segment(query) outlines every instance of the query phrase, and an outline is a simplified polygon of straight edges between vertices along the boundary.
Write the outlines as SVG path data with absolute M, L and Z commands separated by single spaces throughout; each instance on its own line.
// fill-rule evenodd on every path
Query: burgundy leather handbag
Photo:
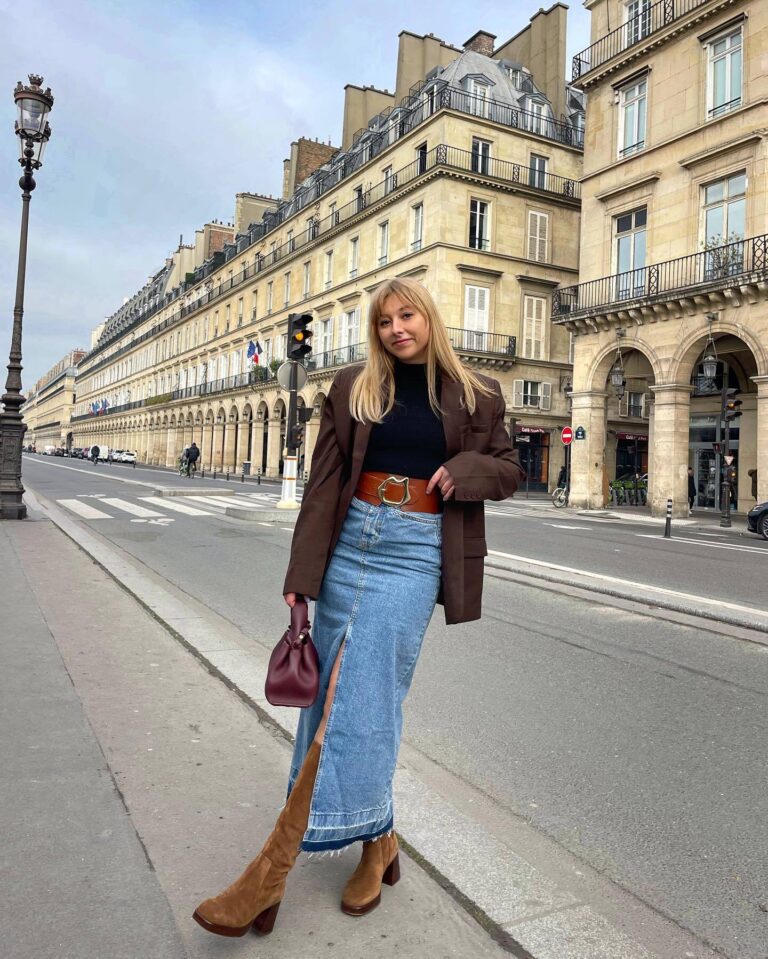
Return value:
M 319 688 L 319 658 L 311 637 L 307 601 L 302 597 L 298 597 L 291 611 L 291 623 L 271 654 L 265 686 L 266 699 L 273 705 L 304 707 L 311 706 L 316 700 Z

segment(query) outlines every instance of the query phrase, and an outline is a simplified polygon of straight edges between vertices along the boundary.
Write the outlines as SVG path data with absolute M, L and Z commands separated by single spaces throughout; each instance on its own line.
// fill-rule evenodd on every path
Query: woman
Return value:
M 448 625 L 480 618 L 485 542 L 483 499 L 504 499 L 514 492 L 523 473 L 504 426 L 505 405 L 498 382 L 464 368 L 453 351 L 446 329 L 429 292 L 413 279 L 389 279 L 371 297 L 368 362 L 339 371 L 327 397 L 302 506 L 295 529 L 283 596 L 290 607 L 301 596 L 316 598 L 313 635 L 321 661 L 320 693 L 315 705 L 301 712 L 290 778 L 288 799 L 264 848 L 235 883 L 197 908 L 194 918 L 208 931 L 229 936 L 271 932 L 290 870 L 300 850 L 336 850 L 362 839 L 363 857 L 341 896 L 344 912 L 362 916 L 379 904 L 382 881 L 392 885 L 399 879 L 398 842 L 393 830 L 392 782 L 402 729 L 402 703 L 410 687 L 423 637 L 437 601 L 443 604 Z

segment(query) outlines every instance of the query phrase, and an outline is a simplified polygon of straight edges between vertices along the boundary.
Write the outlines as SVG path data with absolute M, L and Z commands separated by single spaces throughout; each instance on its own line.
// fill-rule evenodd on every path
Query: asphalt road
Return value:
M 565 590 L 541 589 L 487 577 L 483 621 L 446 628 L 439 609 L 429 629 L 413 689 L 406 705 L 405 740 L 570 850 L 604 874 L 733 959 L 765 959 L 768 932 L 768 834 L 768 800 L 765 787 L 767 725 L 768 647 L 739 640 L 710 624 L 700 629 L 613 604 L 572 599 Z M 113 518 L 82 521 L 181 589 L 215 609 L 269 649 L 284 627 L 285 613 L 279 597 L 292 531 L 220 516 L 166 513 L 170 522 L 156 525 L 101 503 Z M 768 552 L 754 539 L 755 553 L 713 548 L 700 533 L 685 536 L 694 542 L 668 542 L 636 536 L 651 529 L 583 522 L 520 506 L 488 518 L 490 547 L 696 592 L 763 604 Z M 84 467 L 25 457 L 25 483 L 48 500 L 75 499 L 94 504 L 107 499 L 136 503 L 152 491 L 118 481 L 140 475 L 117 467 Z

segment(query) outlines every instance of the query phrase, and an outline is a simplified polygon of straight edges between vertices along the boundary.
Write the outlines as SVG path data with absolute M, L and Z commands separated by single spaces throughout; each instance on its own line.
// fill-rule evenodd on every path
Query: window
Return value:
M 651 4 L 653 0 L 628 0 L 625 6 L 626 40 L 626 45 L 630 46 L 642 39 L 650 33 Z
M 349 348 L 358 344 L 360 339 L 360 333 L 359 329 L 360 321 L 360 312 L 359 308 L 355 308 L 344 313 L 341 331 L 341 347 Z M 353 357 L 352 351 L 350 351 L 347 358 L 351 360 Z
M 487 202 L 476 199 L 472 199 L 470 203 L 469 244 L 470 248 L 482 250 L 489 250 L 488 230 L 489 206 Z
M 384 265 L 388 262 L 389 250 L 389 220 L 379 224 L 378 251 L 378 262 L 380 266 Z
M 287 248 L 289 253 L 293 252 L 294 248 L 294 234 L 292 229 L 287 232 Z
M 415 252 L 421 249 L 423 241 L 423 203 L 419 203 L 412 208 L 411 241 L 411 251 Z
M 529 185 L 541 189 L 546 189 L 547 181 L 547 176 L 548 158 L 544 156 L 531 153 L 530 157 L 529 176 Z
M 746 175 L 743 171 L 703 187 L 704 211 L 704 236 L 707 253 L 705 265 L 705 280 L 742 273 L 744 257 L 743 242 L 745 230 Z
M 488 103 L 490 92 L 490 88 L 488 84 L 480 80 L 472 79 L 470 86 L 471 101 L 470 104 L 470 112 L 477 116 L 488 117 Z
M 626 415 L 632 417 L 643 417 L 645 408 L 644 395 L 642 392 L 627 392 L 625 395 L 627 400 Z
M 270 244 L 270 258 L 271 256 L 270 263 L 274 263 L 277 257 L 276 246 L 276 241 L 272 241 Z
M 354 189 L 355 203 L 355 208 L 356 212 L 361 212 L 365 206 L 363 188 L 362 186 L 359 186 Z
M 530 359 L 544 359 L 544 332 L 545 298 L 537 296 L 524 295 L 523 301 L 523 357 Z
M 528 101 L 528 129 L 532 132 L 541 135 L 545 135 L 548 131 L 548 115 L 546 106 L 540 102 Z
M 319 322 L 319 336 L 318 338 L 320 355 L 315 354 L 315 358 L 320 361 L 318 365 L 325 365 L 328 361 L 333 348 L 333 340 L 334 318 L 330 317 Z
M 329 214 L 331 225 L 333 226 L 337 225 L 339 221 L 339 217 L 336 208 L 337 205 L 335 201 L 329 204 Z
M 619 90 L 619 132 L 618 153 L 619 157 L 628 156 L 645 148 L 646 118 L 647 80 L 643 79 Z
M 228 332 L 230 328 L 231 318 L 231 305 L 227 304 L 225 308 L 225 332 Z
M 272 313 L 273 305 L 273 281 L 269 281 L 267 284 L 267 297 L 266 310 L 268 316 Z
M 209 317 L 205 315 L 203 322 L 203 341 L 207 342 L 209 338 Z
M 419 145 L 416 149 L 416 153 L 418 164 L 418 173 L 421 174 L 426 172 L 427 166 L 428 148 L 426 142 Z
M 325 252 L 325 271 L 324 276 L 325 286 L 326 290 L 332 286 L 333 278 L 333 251 L 331 250 Z
M 287 271 L 284 275 L 284 306 L 288 306 L 290 302 L 291 282 L 291 272 Z
M 517 68 L 507 67 L 507 74 L 513 85 L 517 90 L 520 86 L 521 76 L 521 71 Z
M 243 303 L 243 299 L 242 297 L 237 300 L 237 324 L 240 328 L 243 324 L 243 314 L 244 308 Z
M 432 115 L 435 111 L 437 103 L 436 88 L 433 86 L 428 89 L 424 95 L 425 113 L 426 117 Z
M 548 411 L 551 406 L 551 383 L 518 379 L 513 381 L 513 407 L 522 407 L 537 408 L 543 411 Z
M 486 175 L 490 172 L 490 157 L 491 143 L 477 138 L 472 138 L 471 163 L 471 167 L 472 171 Z
M 489 325 L 490 288 L 473 285 L 466 285 L 465 290 L 464 315 L 464 329 L 460 334 L 462 343 L 458 344 L 462 349 L 482 351 L 484 347 Z
M 317 234 L 316 226 L 317 222 L 314 217 L 311 217 L 306 220 L 306 235 L 308 241 L 314 239 Z
M 739 27 L 708 42 L 708 63 L 707 88 L 708 118 L 716 118 L 741 105 L 742 85 L 742 29 Z
M 219 331 L 219 312 L 217 309 L 214 314 L 214 321 L 213 336 L 217 338 Z M 164 342 L 163 358 L 165 358 L 165 344 Z
M 306 261 L 303 265 L 303 295 L 306 300 L 311 294 L 311 261 Z
M 528 219 L 528 248 L 527 255 L 529 259 L 541 262 L 547 262 L 548 226 L 549 214 L 529 210 Z
M 617 299 L 625 299 L 643 295 L 645 284 L 646 235 L 647 212 L 646 207 L 621 215 L 615 218 L 616 231 Z
M 258 292 L 255 288 L 251 294 L 251 320 L 253 321 L 257 318 Z
M 348 259 L 349 275 L 352 278 L 356 277 L 358 272 L 359 252 L 359 237 L 352 237 L 349 242 L 349 257 Z

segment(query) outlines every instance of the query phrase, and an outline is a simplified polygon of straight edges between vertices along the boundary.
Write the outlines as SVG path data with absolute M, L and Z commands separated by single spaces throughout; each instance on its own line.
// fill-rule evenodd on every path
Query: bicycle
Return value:
M 553 491 L 552 498 L 553 505 L 557 508 L 562 508 L 567 506 L 569 501 L 569 488 L 567 487 L 558 487 Z

